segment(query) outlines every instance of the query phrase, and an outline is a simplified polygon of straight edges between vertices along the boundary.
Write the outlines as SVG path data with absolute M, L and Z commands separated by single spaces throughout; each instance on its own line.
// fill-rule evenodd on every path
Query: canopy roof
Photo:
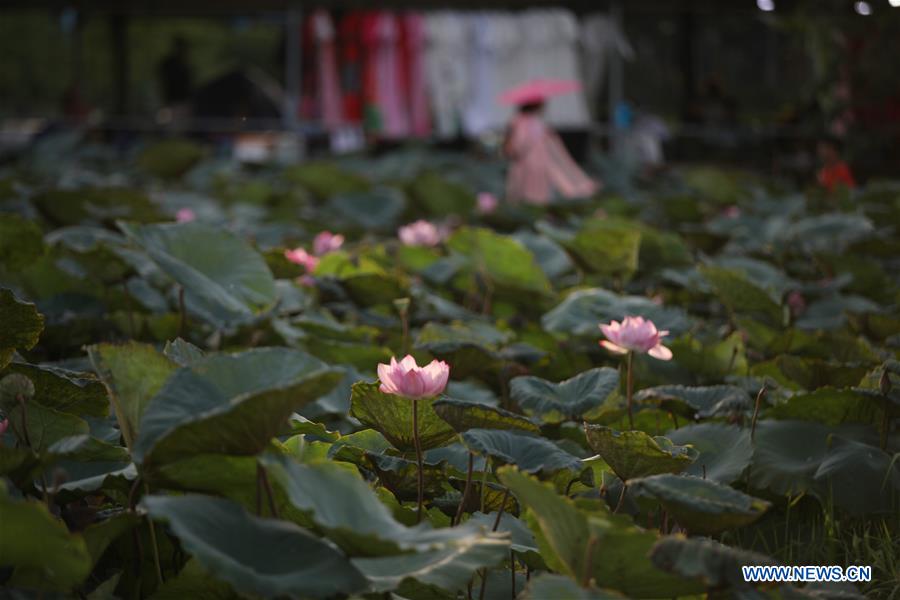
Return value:
M 581 11 L 606 10 L 611 0 L 378 0 L 377 5 L 369 0 L 126 0 L 2 0 L 0 9 L 62 10 L 72 8 L 93 12 L 170 16 L 174 15 L 221 16 L 283 11 L 292 8 L 305 9 L 322 6 L 332 8 L 404 8 L 427 9 L 448 8 L 471 9 L 487 8 L 510 9 L 540 6 L 562 6 Z M 687 11 L 710 13 L 758 12 L 755 0 L 621 0 L 621 5 L 628 11 L 658 11 L 662 12 Z M 801 6 L 819 12 L 852 14 L 853 1 L 849 0 L 777 0 L 778 11 L 790 11 Z

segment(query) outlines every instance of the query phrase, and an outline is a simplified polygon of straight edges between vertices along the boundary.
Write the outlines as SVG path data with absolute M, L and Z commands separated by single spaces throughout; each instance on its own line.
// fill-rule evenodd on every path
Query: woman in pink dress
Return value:
M 544 205 L 549 203 L 555 198 L 581 198 L 591 196 L 600 189 L 600 184 L 586 175 L 571 157 L 558 135 L 547 125 L 542 116 L 545 98 L 574 88 L 558 85 L 552 86 L 547 82 L 531 82 L 505 93 L 501 98 L 501 102 L 518 105 L 518 111 L 510 123 L 503 146 L 504 155 L 510 160 L 506 188 L 507 201 Z

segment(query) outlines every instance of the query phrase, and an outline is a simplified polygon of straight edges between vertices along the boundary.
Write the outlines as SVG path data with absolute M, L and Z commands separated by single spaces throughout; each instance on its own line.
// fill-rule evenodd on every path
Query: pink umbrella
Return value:
M 534 79 L 515 86 L 504 91 L 498 98 L 500 103 L 506 105 L 522 105 L 542 102 L 551 97 L 573 93 L 581 89 L 580 82 L 573 80 L 547 79 Z

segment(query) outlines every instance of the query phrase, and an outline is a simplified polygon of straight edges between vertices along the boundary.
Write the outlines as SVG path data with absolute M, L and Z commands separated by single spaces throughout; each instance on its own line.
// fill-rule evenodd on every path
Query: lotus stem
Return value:
M 627 399 L 627 407 L 629 423 L 629 428 L 633 430 L 634 428 L 633 413 L 633 352 L 629 351 L 627 357 L 626 389 Z
M 510 562 L 511 584 L 511 599 L 515 600 L 516 596 L 516 582 L 515 553 L 513 550 L 510 550 Z
M 423 458 L 418 431 L 418 400 L 413 400 L 413 438 L 416 455 L 417 467 L 417 523 L 421 521 L 423 513 L 424 487 L 424 479 Z
M 764 385 L 760 390 L 756 398 L 754 412 L 752 417 L 750 437 L 751 442 L 754 441 L 756 425 L 757 424 L 760 407 L 762 401 L 765 397 L 767 392 Z
M 279 518 L 279 513 L 275 504 L 274 493 L 266 469 L 261 465 L 257 463 L 257 469 L 258 483 L 261 483 L 266 493 L 269 509 L 272 517 Z M 258 510 L 261 511 L 260 503 L 258 498 Z
M 492 532 L 496 532 L 499 526 L 505 507 L 507 500 L 509 496 L 510 489 L 508 487 L 504 489 L 504 494 L 501 501 L 501 505 L 498 511 L 498 513 L 492 528 Z
M 182 285 L 179 289 L 178 297 L 180 318 L 179 323 L 179 337 L 184 337 L 186 331 L 187 319 L 184 296 L 185 292 L 184 288 Z
M 480 493 L 480 512 L 485 513 L 486 496 L 487 482 L 487 478 L 489 466 L 489 459 L 485 458 L 485 464 L 482 479 Z
M 154 562 L 158 582 L 161 586 L 165 581 L 162 572 L 159 547 L 155 530 L 155 526 L 152 519 L 148 518 L 149 529 L 152 546 Z M 145 490 L 145 494 L 149 494 L 149 487 L 145 482 L 144 486 Z
M 593 558 L 594 550 L 598 540 L 597 536 L 591 535 L 588 542 L 585 550 L 584 565 L 584 569 L 582 579 L 582 587 L 589 587 L 591 579 Z
M 469 452 L 468 457 L 468 465 L 464 489 L 457 512 L 454 519 L 451 523 L 451 525 L 458 525 L 461 521 L 462 516 L 464 512 L 464 507 L 469 494 L 472 482 L 474 466 L 474 461 L 475 457 L 474 453 Z
M 627 483 L 623 482 L 622 491 L 621 491 L 619 499 L 615 508 L 613 512 L 614 514 L 619 512 L 620 508 L 623 506 L 625 497 L 627 490 Z

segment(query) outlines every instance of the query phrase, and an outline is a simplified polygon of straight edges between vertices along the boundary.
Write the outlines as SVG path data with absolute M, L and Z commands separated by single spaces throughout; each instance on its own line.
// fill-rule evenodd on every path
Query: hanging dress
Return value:
M 461 135 L 463 116 L 468 96 L 469 65 L 468 61 L 469 45 L 468 19 L 461 13 L 450 11 L 437 11 L 429 13 L 425 16 L 427 85 L 429 94 L 431 111 L 436 136 L 443 139 L 451 139 Z
M 341 101 L 341 93 L 336 52 L 336 34 L 330 14 L 323 9 L 318 9 L 309 15 L 304 27 L 304 77 L 301 114 L 304 119 L 320 122 L 326 130 L 333 131 L 344 122 Z
M 366 52 L 365 80 L 364 84 L 365 102 L 365 119 L 367 128 L 383 139 L 400 139 L 409 136 L 409 126 L 407 98 L 400 49 L 400 29 L 397 16 L 387 11 L 379 11 L 366 14 L 363 20 L 363 40 Z
M 498 98 L 503 91 L 522 81 L 520 44 L 522 39 L 518 18 L 512 14 L 497 12 L 479 12 L 470 16 L 469 73 L 469 98 L 464 117 L 465 131 L 472 136 L 479 136 L 489 132 L 502 130 L 512 113 L 510 108 L 499 103 Z
M 598 183 L 588 177 L 572 159 L 556 133 L 551 130 L 539 115 L 518 113 L 510 124 L 505 149 L 510 162 L 507 178 L 506 197 L 508 201 L 542 205 L 547 204 L 557 197 L 578 198 L 592 196 L 599 188 Z
M 410 12 L 401 15 L 403 73 L 409 111 L 410 134 L 415 137 L 424 138 L 431 134 L 431 128 L 425 59 L 426 37 L 426 25 L 424 17 L 419 13 Z

